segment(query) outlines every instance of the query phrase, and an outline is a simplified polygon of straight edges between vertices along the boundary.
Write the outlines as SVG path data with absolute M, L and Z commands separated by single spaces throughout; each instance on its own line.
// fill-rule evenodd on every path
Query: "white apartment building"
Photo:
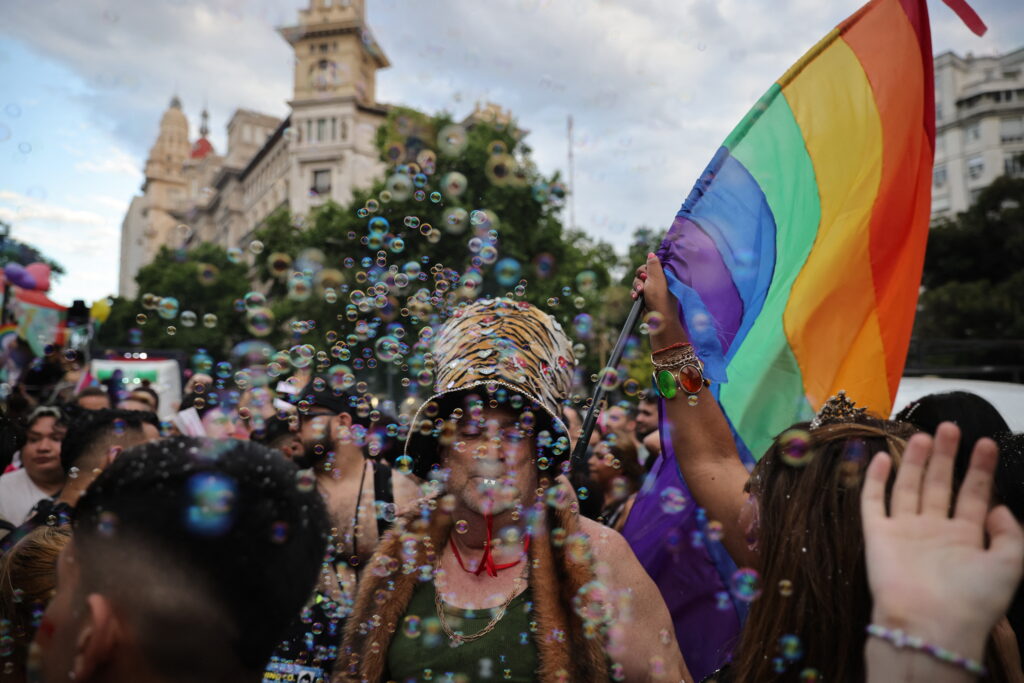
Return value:
M 964 58 L 950 51 L 935 57 L 936 142 L 931 211 L 932 220 L 951 218 L 971 205 L 983 188 L 1002 175 L 1024 175 L 1024 48 L 1002 55 L 974 56 L 969 52 Z

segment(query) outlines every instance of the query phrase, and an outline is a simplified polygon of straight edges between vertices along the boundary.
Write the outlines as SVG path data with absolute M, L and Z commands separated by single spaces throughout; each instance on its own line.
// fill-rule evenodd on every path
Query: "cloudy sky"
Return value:
M 566 168 L 566 119 L 571 113 L 576 123 L 576 223 L 623 250 L 636 225 L 667 226 L 692 183 L 725 135 L 773 80 L 818 39 L 862 3 L 857 0 L 368 0 L 368 20 L 394 66 L 379 75 L 378 100 L 465 115 L 477 100 L 491 100 L 514 111 L 544 172 Z M 36 245 L 69 269 L 52 294 L 59 302 L 99 298 L 116 291 L 120 224 L 127 204 L 142 182 L 141 169 L 162 113 L 174 92 L 181 96 L 195 136 L 204 102 L 210 108 L 213 144 L 223 150 L 227 118 L 240 106 L 283 116 L 291 89 L 291 50 L 274 28 L 293 23 L 305 0 L 5 0 L 0 41 L 0 219 L 14 224 L 13 236 Z M 972 0 L 972 4 L 991 29 L 984 38 L 973 36 L 943 3 L 930 2 L 935 50 L 989 54 L 1024 47 L 1024 4 L 1019 0 Z

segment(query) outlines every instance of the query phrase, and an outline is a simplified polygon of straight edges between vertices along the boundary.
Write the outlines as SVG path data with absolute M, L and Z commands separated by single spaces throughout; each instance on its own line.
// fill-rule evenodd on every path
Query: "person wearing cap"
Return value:
M 56 495 L 64 485 L 65 473 L 61 463 L 61 444 L 66 431 L 66 419 L 58 407 L 42 406 L 35 409 L 27 418 L 26 440 L 20 452 L 21 467 L 0 477 L 0 520 L 14 526 L 21 524 L 38 501 Z
M 370 423 L 368 418 L 369 406 L 360 404 L 352 394 L 333 388 L 323 377 L 315 377 L 299 395 L 300 435 L 304 454 L 292 459 L 300 468 L 311 468 L 315 474 L 318 488 L 325 498 L 333 525 L 337 529 L 336 552 L 340 561 L 358 573 L 374 551 L 379 538 L 394 519 L 395 510 L 421 497 L 419 486 L 410 478 L 366 457 L 365 445 Z
M 334 680 L 501 680 L 524 681 L 692 680 L 680 653 L 665 602 L 619 533 L 580 516 L 575 495 L 563 475 L 569 469 L 570 444 L 559 409 L 570 393 L 575 362 L 570 343 L 557 322 L 528 303 L 504 299 L 482 299 L 458 309 L 437 334 L 432 352 L 436 389 L 414 416 L 404 451 L 416 475 L 427 481 L 432 496 L 398 519 L 369 562 L 347 625 Z
M 361 571 L 394 519 L 397 506 L 406 506 L 421 495 L 418 485 L 409 478 L 364 456 L 369 409 L 345 391 L 334 389 L 324 377 L 315 377 L 295 398 L 298 410 L 297 431 L 292 431 L 292 420 L 272 418 L 260 438 L 276 443 L 284 437 L 299 438 L 298 448 L 288 447 L 287 457 L 306 471 L 300 473 L 299 486 L 316 486 L 326 503 L 331 522 L 332 537 L 318 582 L 301 615 L 291 621 L 283 639 L 275 649 L 265 680 L 296 680 L 288 677 L 312 671 L 322 678 L 328 676 L 334 665 L 342 631 Z

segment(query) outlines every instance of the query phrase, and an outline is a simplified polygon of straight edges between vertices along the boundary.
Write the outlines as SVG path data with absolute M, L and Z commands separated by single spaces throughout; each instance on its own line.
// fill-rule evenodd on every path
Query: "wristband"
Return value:
M 891 629 L 875 624 L 869 624 L 866 629 L 868 635 L 884 640 L 898 649 L 909 649 L 924 653 L 938 660 L 979 676 L 986 676 L 988 672 L 985 666 L 979 661 L 959 655 L 947 649 L 926 643 L 920 638 L 909 635 L 900 629 Z

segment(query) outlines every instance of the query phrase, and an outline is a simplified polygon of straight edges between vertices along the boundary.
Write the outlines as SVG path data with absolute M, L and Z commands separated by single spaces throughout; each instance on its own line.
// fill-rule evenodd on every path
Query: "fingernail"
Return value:
M 649 252 L 647 256 L 648 259 L 654 258 L 655 257 L 655 253 L 653 252 Z
M 641 280 L 646 281 L 647 277 L 648 277 L 646 273 L 642 273 L 640 276 L 640 278 Z

